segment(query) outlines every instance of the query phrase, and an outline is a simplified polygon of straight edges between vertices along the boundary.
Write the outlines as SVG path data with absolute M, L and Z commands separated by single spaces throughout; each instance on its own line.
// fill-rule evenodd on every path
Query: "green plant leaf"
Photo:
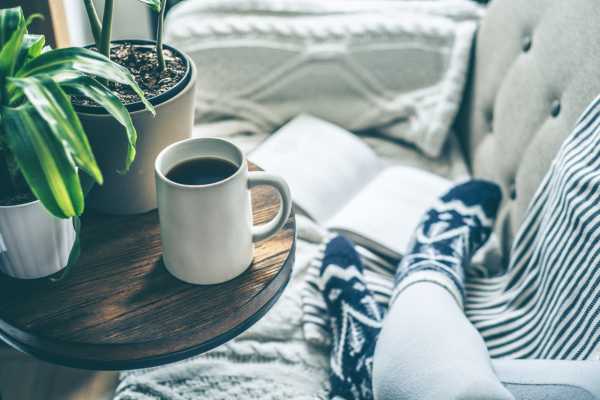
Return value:
M 131 74 L 126 68 L 111 61 L 106 57 L 98 53 L 87 49 L 71 47 L 73 48 L 67 48 L 57 49 L 43 53 L 38 57 L 27 62 L 17 73 L 17 77 L 27 77 L 42 74 L 47 74 L 52 77 L 57 74 L 72 71 L 90 75 L 130 86 L 140 98 L 150 112 L 155 115 L 155 109 L 145 97 Z
M 24 25 L 25 21 L 24 15 L 21 7 L 13 7 L 15 8 L 0 9 L 0 48 L 4 47 L 6 43 L 12 39 L 14 32 Z
M 128 142 L 128 149 L 124 170 L 118 171 L 122 173 L 127 171 L 134 160 L 136 152 L 135 147 L 137 140 L 137 133 L 130 115 L 127 109 L 122 104 L 118 97 L 112 93 L 109 89 L 97 81 L 85 75 L 77 75 L 69 77 L 67 76 L 57 78 L 58 83 L 70 93 L 72 92 L 90 98 L 109 112 L 125 129 Z
M 18 69 L 22 66 L 28 61 L 40 55 L 44 49 L 45 43 L 45 37 L 42 35 L 26 34 L 23 39 L 15 67 Z
M 27 35 L 27 28 L 35 18 L 42 18 L 41 14 L 33 14 L 25 20 L 23 18 L 22 10 L 16 7 L 16 13 L 7 13 L 4 17 L 0 14 L 0 25 L 4 20 L 9 26 L 16 22 L 17 17 L 19 22 L 7 41 L 3 44 L 0 50 L 0 85 L 4 85 L 3 80 L 7 77 L 13 75 L 20 55 L 25 36 Z M 4 10 L 0 10 L 1 14 Z M 5 31 L 1 27 L 0 30 Z
M 49 212 L 60 218 L 66 218 L 82 214 L 84 207 L 84 198 L 76 166 L 63 146 L 56 138 L 48 125 L 31 105 L 26 105 L 16 108 L 3 108 L 3 124 L 8 145 L 15 158 L 22 173 L 35 196 L 41 201 Z
M 95 159 L 89 142 L 78 117 L 74 110 L 69 98 L 55 81 L 47 76 L 42 75 L 25 78 L 8 78 L 10 83 L 21 89 L 31 104 L 45 121 L 56 138 L 63 146 L 69 155 L 74 159 L 75 163 L 91 176 L 97 183 L 102 184 L 103 178 Z
M 161 6 L 162 0 L 137 0 L 149 6 L 154 12 L 159 13 L 161 10 Z
M 27 31 L 27 25 L 24 19 L 23 10 L 19 7 L 4 10 L 0 10 L 0 86 L 4 86 L 4 81 L 6 77 L 13 74 L 16 63 L 23 39 Z

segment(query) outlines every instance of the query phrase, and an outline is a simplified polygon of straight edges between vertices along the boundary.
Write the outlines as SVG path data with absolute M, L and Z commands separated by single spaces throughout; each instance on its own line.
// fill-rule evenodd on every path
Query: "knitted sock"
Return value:
M 321 268 L 320 284 L 328 310 L 328 314 L 332 332 L 331 372 L 330 381 L 331 387 L 330 398 L 350 400 L 355 399 L 372 399 L 372 371 L 373 355 L 377 337 L 380 331 L 383 314 L 372 294 L 367 288 L 363 273 L 362 263 L 351 242 L 341 236 L 337 236 L 327 244 Z
M 455 186 L 442 196 L 434 206 L 428 210 L 414 234 L 406 254 L 403 258 L 396 274 L 396 287 L 390 305 L 401 291 L 408 286 L 419 281 L 436 282 L 447 288 L 461 304 L 464 296 L 464 269 L 470 263 L 472 255 L 486 242 L 491 234 L 501 199 L 501 192 L 499 186 L 491 182 L 482 180 L 471 180 Z

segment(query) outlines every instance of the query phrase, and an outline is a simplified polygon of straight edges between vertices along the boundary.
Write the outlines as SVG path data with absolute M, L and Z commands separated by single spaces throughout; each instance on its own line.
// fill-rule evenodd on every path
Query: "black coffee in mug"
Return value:
M 238 166 L 227 160 L 215 157 L 201 157 L 184 161 L 176 165 L 167 172 L 166 177 L 170 180 L 177 183 L 187 185 L 205 185 L 215 183 L 226 179 L 234 174 L 238 170 Z

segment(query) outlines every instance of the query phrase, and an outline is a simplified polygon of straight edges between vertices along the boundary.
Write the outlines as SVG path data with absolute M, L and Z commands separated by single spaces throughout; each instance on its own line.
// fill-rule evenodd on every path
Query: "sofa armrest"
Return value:
M 493 367 L 499 379 L 509 390 L 517 400 L 587 400 L 600 399 L 600 361 L 569 361 L 547 360 L 493 360 Z

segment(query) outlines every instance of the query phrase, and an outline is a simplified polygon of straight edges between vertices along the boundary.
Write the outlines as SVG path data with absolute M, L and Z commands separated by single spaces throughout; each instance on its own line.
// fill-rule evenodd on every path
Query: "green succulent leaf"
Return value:
M 3 121 L 7 143 L 16 160 L 23 175 L 34 194 L 52 214 L 60 218 L 67 218 L 82 214 L 84 206 L 84 198 L 76 166 L 63 146 L 56 138 L 48 125 L 33 106 L 25 105 L 17 108 L 4 108 L 3 113 Z
M 52 77 L 59 74 L 71 71 L 90 75 L 130 86 L 140 98 L 150 112 L 155 115 L 154 107 L 150 103 L 145 97 L 131 74 L 126 68 L 111 61 L 106 57 L 96 52 L 82 48 L 63 48 L 53 50 L 42 54 L 38 57 L 29 61 L 21 68 L 17 72 L 17 77 L 29 77 L 41 74 L 46 74 Z
M 130 115 L 117 96 L 112 93 L 109 89 L 97 81 L 85 75 L 67 75 L 57 78 L 58 83 L 70 93 L 75 93 L 91 99 L 101 106 L 115 118 L 125 129 L 128 142 L 128 148 L 126 162 L 123 170 L 118 171 L 122 173 L 127 171 L 135 158 L 136 152 L 135 147 L 137 140 L 137 134 Z
M 78 117 L 74 110 L 69 98 L 57 83 L 48 76 L 41 75 L 27 78 L 9 78 L 9 82 L 22 90 L 31 105 L 45 121 L 51 131 L 75 162 L 79 166 L 94 179 L 97 183 L 102 184 L 103 180 L 102 175 L 94 157 L 91 147 Z
M 161 10 L 162 4 L 162 0 L 137 0 L 147 5 L 155 12 L 159 13 Z

